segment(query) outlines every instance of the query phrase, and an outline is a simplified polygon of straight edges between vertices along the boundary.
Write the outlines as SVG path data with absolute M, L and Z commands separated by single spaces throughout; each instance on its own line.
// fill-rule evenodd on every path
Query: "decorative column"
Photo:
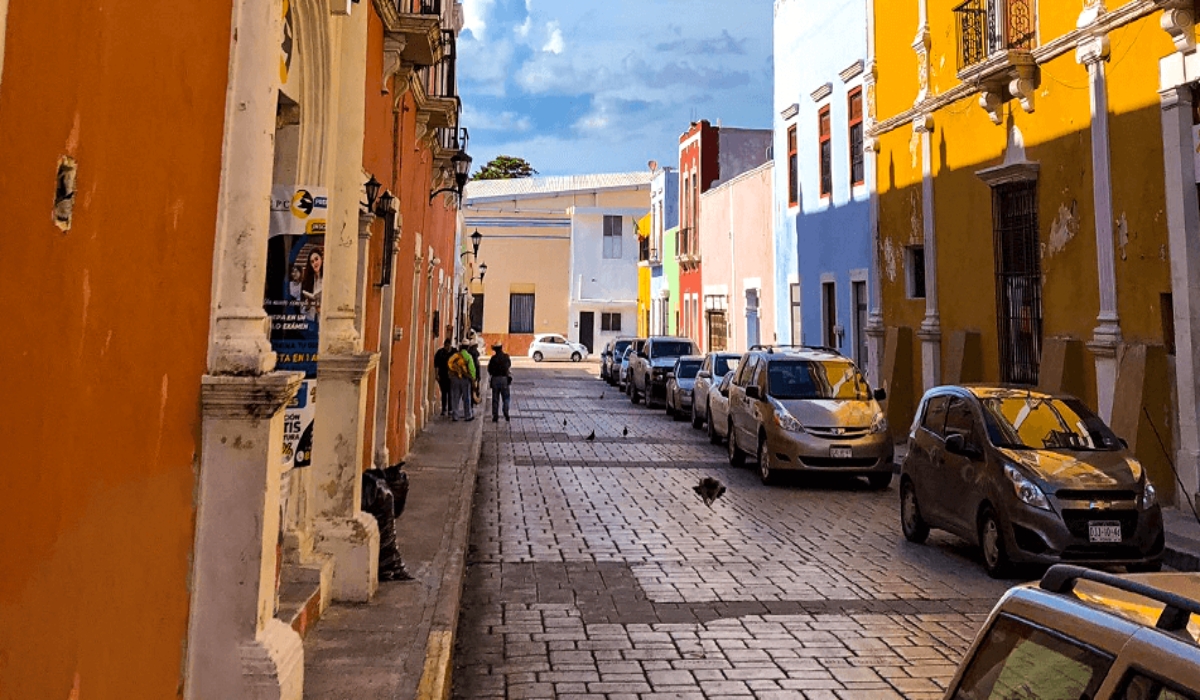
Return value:
M 882 284 L 884 278 L 880 256 L 881 244 L 879 225 L 878 158 L 880 144 L 873 135 L 864 140 L 864 163 L 869 200 L 868 212 L 873 280 L 869 281 L 870 297 L 870 310 L 866 329 L 869 357 L 867 370 L 868 379 L 872 385 L 878 387 L 883 385 L 883 361 L 886 331 L 882 308 L 883 301 Z M 875 32 L 875 0 L 867 0 L 867 59 L 863 78 L 865 103 L 865 132 L 870 135 L 877 123 L 876 89 L 877 75 Z
M 276 359 L 268 340 L 269 321 L 262 308 L 279 84 L 279 40 L 282 35 L 282 10 L 279 1 L 236 0 L 233 11 L 223 153 L 215 236 L 213 290 L 207 373 L 201 380 L 202 441 L 197 488 L 197 511 L 183 695 L 188 700 L 259 698 L 300 700 L 303 688 L 303 646 L 296 632 L 274 618 L 280 530 L 280 481 L 283 441 L 283 409 L 299 388 L 300 374 L 273 372 Z
M 319 361 L 317 377 L 319 396 L 315 406 L 311 502 L 315 549 L 334 558 L 332 597 L 338 600 L 364 602 L 370 599 L 377 587 L 379 535 L 375 519 L 359 510 L 366 402 L 365 377 L 376 366 L 378 355 L 363 352 L 356 311 L 358 278 L 357 261 L 365 104 L 363 81 L 366 69 L 367 11 L 333 20 L 334 31 L 340 33 L 332 103 L 330 156 L 332 180 L 321 308 Z
M 422 251 L 422 235 L 417 232 L 413 262 L 413 277 L 411 303 L 406 331 L 410 336 L 408 345 L 407 384 L 405 410 L 405 447 L 410 450 L 417 433 L 416 396 L 419 386 L 417 379 L 419 373 L 417 365 L 417 344 L 421 341 L 420 334 L 419 314 L 424 262 Z
M 383 469 L 392 464 L 388 444 L 388 431 L 390 410 L 392 363 L 392 350 L 395 340 L 394 336 L 395 316 L 395 287 L 394 280 L 396 265 L 397 249 L 394 244 L 389 251 L 385 248 L 384 255 L 389 256 L 391 260 L 383 260 L 384 265 L 393 271 L 393 279 L 382 286 L 382 299 L 379 323 L 380 352 L 375 397 L 376 404 L 374 412 L 374 467 Z M 401 226 L 397 223 L 399 215 L 389 213 L 385 221 L 385 238 L 399 240 L 401 233 Z
M 923 389 L 927 390 L 941 383 L 941 340 L 942 334 L 940 325 L 937 242 L 935 220 L 932 141 L 933 121 L 931 115 L 921 115 L 913 120 L 913 130 L 920 135 L 923 165 L 922 190 L 922 212 L 925 262 L 926 266 L 926 314 L 917 334 L 921 341 Z
M 1078 45 L 1076 59 L 1088 68 L 1091 99 L 1091 136 L 1094 191 L 1094 216 L 1095 220 L 1100 309 L 1092 340 L 1087 344 L 1095 359 L 1098 411 L 1103 420 L 1111 420 L 1117 372 L 1117 351 L 1122 340 L 1117 307 L 1110 158 L 1106 66 L 1109 55 L 1109 42 L 1106 34 L 1098 33 Z M 1080 15 L 1077 26 L 1082 29 L 1092 26 L 1105 11 L 1103 2 L 1092 2 Z
M 363 326 L 365 322 L 365 301 L 369 280 L 370 250 L 370 241 L 372 237 L 372 226 L 376 215 L 360 207 L 358 233 L 358 260 L 355 312 L 355 327 L 361 338 L 363 334 Z
M 1162 89 L 1161 97 L 1166 187 L 1166 204 L 1175 328 L 1175 366 L 1179 441 L 1175 462 L 1185 493 L 1177 496 L 1178 505 L 1183 506 L 1200 488 L 1200 202 L 1197 193 L 1192 111 L 1193 107 L 1193 88 L 1191 83 Z

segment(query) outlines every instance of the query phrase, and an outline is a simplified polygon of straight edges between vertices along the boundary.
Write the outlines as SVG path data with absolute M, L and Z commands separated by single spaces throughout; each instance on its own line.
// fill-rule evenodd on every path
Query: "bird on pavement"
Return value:
M 627 426 L 623 428 L 623 434 L 622 432 L 623 437 L 627 437 L 629 433 L 629 430 Z
M 568 423 L 567 419 L 565 418 L 564 417 L 563 426 L 563 427 L 567 427 Z
M 600 400 L 604 400 L 605 396 L 605 393 L 602 393 L 600 397 Z
M 596 437 L 595 431 L 593 430 L 585 439 L 585 440 L 590 442 L 595 441 Z
M 726 488 L 718 479 L 711 477 L 704 477 L 693 490 L 701 497 L 705 504 L 711 509 L 713 503 L 721 497 L 726 492 Z

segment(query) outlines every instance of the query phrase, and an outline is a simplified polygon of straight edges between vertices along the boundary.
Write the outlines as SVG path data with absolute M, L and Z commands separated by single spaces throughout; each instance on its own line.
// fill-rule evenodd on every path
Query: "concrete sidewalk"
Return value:
M 473 422 L 453 422 L 439 417 L 429 424 L 417 439 L 405 466 L 411 484 L 406 507 L 397 524 L 399 546 L 405 566 L 415 579 L 408 582 L 382 582 L 373 601 L 365 605 L 332 604 L 305 640 L 305 697 L 317 700 L 410 700 L 440 700 L 449 697 L 454 637 L 457 624 L 485 413 L 479 405 Z

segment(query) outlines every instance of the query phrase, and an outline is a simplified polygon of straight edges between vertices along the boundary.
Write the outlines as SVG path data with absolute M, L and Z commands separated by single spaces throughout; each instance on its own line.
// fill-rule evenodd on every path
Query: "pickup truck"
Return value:
M 632 403 L 637 404 L 644 398 L 648 408 L 657 400 L 665 402 L 667 375 L 680 357 L 699 354 L 695 344 L 688 338 L 661 336 L 656 336 L 648 338 L 635 357 L 631 358 L 630 367 L 629 393 Z

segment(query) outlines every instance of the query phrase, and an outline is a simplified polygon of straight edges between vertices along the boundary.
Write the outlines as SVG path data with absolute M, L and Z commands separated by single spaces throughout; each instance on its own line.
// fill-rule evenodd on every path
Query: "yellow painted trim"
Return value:
M 453 640 L 453 636 L 451 630 L 432 630 L 428 639 L 424 668 L 416 696 L 418 700 L 445 700 L 449 698 Z

